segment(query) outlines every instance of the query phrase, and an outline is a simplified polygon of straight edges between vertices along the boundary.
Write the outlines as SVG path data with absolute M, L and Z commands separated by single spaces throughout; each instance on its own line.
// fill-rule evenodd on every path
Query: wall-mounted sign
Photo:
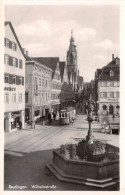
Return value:
M 115 98 L 108 98 L 108 101 L 119 101 L 119 99 Z
M 9 87 L 4 87 L 4 90 L 7 91 L 16 91 L 16 88 L 12 88 L 11 86 Z

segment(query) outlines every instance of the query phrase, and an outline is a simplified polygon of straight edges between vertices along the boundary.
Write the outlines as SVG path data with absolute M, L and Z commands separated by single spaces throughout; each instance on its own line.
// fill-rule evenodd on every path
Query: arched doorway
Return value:
M 109 108 L 109 114 L 113 114 L 114 109 L 112 105 L 110 105 Z
M 107 106 L 103 104 L 103 110 L 107 110 Z

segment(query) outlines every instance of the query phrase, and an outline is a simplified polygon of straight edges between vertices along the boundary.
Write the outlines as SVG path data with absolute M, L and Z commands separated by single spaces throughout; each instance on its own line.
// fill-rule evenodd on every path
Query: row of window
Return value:
M 4 64 L 9 65 L 15 67 L 19 68 L 18 67 L 21 69 L 23 68 L 23 61 L 20 59 L 18 59 L 14 57 L 7 55 L 9 54 L 4 54 Z
M 52 89 L 56 89 L 60 90 L 61 89 L 61 85 L 52 83 Z
M 10 94 L 6 93 L 4 96 L 4 102 L 8 104 L 9 104 L 9 102 L 12 103 L 22 103 L 22 93 L 19 94 L 18 98 L 18 102 L 17 101 L 17 97 L 16 93 L 12 94 Z M 10 102 L 11 98 L 13 100 Z M 10 98 L 10 96 L 11 96 L 11 97 Z
M 54 79 L 60 80 L 60 75 L 56 73 L 55 72 Z
M 4 76 L 4 82 L 10 84 L 23 85 L 24 85 L 24 77 L 10 74 L 9 73 L 5 73 Z
M 60 94 L 51 94 L 51 98 L 52 100 L 57 99 L 61 98 L 60 97 Z
M 100 97 L 103 98 L 119 98 L 119 94 L 121 93 L 118 92 L 100 92 Z
M 7 38 L 4 38 L 4 46 L 11 49 L 15 51 L 17 50 L 17 44 L 15 42 L 11 41 Z
M 46 87 L 50 87 L 51 86 L 51 82 L 47 80 L 39 78 L 39 88 L 40 90 L 42 85 L 44 87 L 45 86 Z M 37 82 L 38 84 L 37 78 L 36 76 L 34 79 L 34 85 L 38 87 Z
M 48 102 L 50 99 L 50 93 L 39 93 L 37 97 L 36 95 L 34 98 L 34 103 L 40 104 L 46 102 Z M 27 100 L 28 100 L 27 96 L 26 99 Z M 25 102 L 28 103 L 28 102 L 29 101 Z
M 113 81 L 109 82 L 111 81 L 108 81 L 104 82 L 100 82 L 100 86 L 103 87 L 119 87 L 120 84 L 119 81 Z

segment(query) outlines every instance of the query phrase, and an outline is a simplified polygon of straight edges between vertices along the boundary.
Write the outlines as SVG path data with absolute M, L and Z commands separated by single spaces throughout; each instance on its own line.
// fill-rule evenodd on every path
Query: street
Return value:
M 50 126 L 43 126 L 40 124 L 36 124 L 35 130 L 31 129 L 16 131 L 5 135 L 5 190 L 21 190 L 18 186 L 25 186 L 25 190 L 50 190 L 45 188 L 45 186 L 53 186 L 51 185 L 57 186 L 50 189 L 53 190 L 92 190 L 86 186 L 69 184 L 60 182 L 46 169 L 46 165 L 52 160 L 52 151 L 55 149 L 60 147 L 60 145 L 68 143 L 76 143 L 83 138 L 85 138 L 87 134 L 88 126 L 85 115 L 78 114 L 77 118 L 73 124 L 63 126 L 59 126 L 57 121 Z M 106 141 L 110 144 L 117 146 L 119 146 L 119 135 L 112 135 L 104 133 L 99 133 L 100 124 L 95 121 L 92 125 L 94 137 L 97 139 L 101 139 Z M 34 189 L 32 189 L 32 185 L 39 185 Z M 41 184 L 44 186 L 40 188 Z M 13 186 L 17 186 L 14 188 Z

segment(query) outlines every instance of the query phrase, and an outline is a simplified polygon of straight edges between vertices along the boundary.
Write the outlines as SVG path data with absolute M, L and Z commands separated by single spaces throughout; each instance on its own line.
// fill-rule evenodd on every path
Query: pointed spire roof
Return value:
M 73 33 L 73 28 L 71 31 L 71 35 L 70 42 L 74 42 Z

